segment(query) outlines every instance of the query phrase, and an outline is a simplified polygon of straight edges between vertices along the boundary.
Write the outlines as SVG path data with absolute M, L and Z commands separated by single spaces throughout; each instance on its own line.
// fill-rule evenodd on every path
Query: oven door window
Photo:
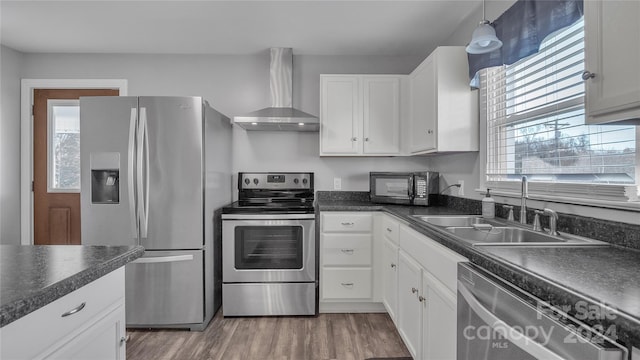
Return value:
M 303 230 L 302 226 L 236 226 L 235 231 L 235 269 L 302 269 L 303 265 Z

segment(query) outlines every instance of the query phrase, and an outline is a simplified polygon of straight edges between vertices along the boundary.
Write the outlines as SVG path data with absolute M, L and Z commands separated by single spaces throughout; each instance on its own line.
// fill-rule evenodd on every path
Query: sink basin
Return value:
M 484 219 L 476 215 L 458 215 L 436 216 L 432 216 L 414 215 L 414 217 L 429 224 L 442 227 L 470 227 L 475 224 L 483 224 L 488 222 Z
M 567 240 L 542 233 L 520 228 L 512 227 L 494 227 L 487 229 L 476 229 L 472 227 L 451 227 L 446 230 L 456 235 L 465 241 L 481 245 L 491 243 L 507 244 L 520 243 L 562 243 L 567 242 Z
M 453 234 L 458 238 L 475 246 L 502 245 L 545 245 L 550 246 L 567 245 L 571 246 L 580 245 L 607 245 L 606 243 L 595 240 L 572 235 L 564 234 L 557 236 L 552 236 L 544 233 L 517 227 L 492 227 L 488 225 L 475 227 L 448 227 L 445 230 Z

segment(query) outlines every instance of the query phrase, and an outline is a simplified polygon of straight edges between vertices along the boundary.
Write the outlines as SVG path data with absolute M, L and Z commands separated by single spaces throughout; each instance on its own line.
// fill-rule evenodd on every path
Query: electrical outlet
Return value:
M 334 190 L 341 190 L 341 178 L 336 178 L 338 177 L 334 178 Z
M 457 184 L 458 183 L 460 185 L 458 189 L 458 196 L 464 196 L 464 180 L 458 180 Z

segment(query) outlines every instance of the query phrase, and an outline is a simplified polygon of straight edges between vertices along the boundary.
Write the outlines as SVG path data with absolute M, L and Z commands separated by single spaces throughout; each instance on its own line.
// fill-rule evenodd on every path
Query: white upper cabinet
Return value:
M 400 154 L 400 77 L 387 77 L 363 76 L 362 80 L 364 100 L 363 127 L 364 140 L 363 145 L 363 153 L 374 155 Z
M 361 152 L 359 140 L 361 126 L 359 121 L 361 114 L 359 80 L 357 76 L 327 76 L 321 75 L 320 144 L 320 155 L 355 155 Z
M 401 87 L 402 81 L 407 76 L 399 75 L 321 75 L 320 146 L 320 156 L 356 156 L 360 155 L 375 156 L 400 155 L 400 147 Z
M 585 73 L 582 78 L 586 81 L 586 124 L 606 123 L 614 121 L 640 118 L 640 72 L 638 68 L 640 62 L 640 1 L 623 1 L 597 0 L 584 2 L 585 20 Z
M 469 84 L 467 55 L 463 47 L 439 47 L 424 60 L 409 76 L 410 99 L 409 104 L 409 119 L 408 134 L 410 154 L 423 154 L 435 152 L 452 152 L 479 151 L 478 116 L 478 96 L 477 91 L 471 91 Z

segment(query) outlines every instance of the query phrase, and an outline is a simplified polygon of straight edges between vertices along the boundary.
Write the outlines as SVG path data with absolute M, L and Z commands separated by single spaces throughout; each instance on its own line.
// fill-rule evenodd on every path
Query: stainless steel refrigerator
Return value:
M 217 210 L 231 201 L 231 127 L 229 119 L 212 108 L 201 97 L 84 97 L 80 99 L 81 189 L 81 223 L 82 245 L 142 245 L 146 250 L 144 256 L 126 266 L 126 319 L 128 327 L 173 327 L 200 330 L 205 328 L 221 304 L 221 234 L 216 218 Z

